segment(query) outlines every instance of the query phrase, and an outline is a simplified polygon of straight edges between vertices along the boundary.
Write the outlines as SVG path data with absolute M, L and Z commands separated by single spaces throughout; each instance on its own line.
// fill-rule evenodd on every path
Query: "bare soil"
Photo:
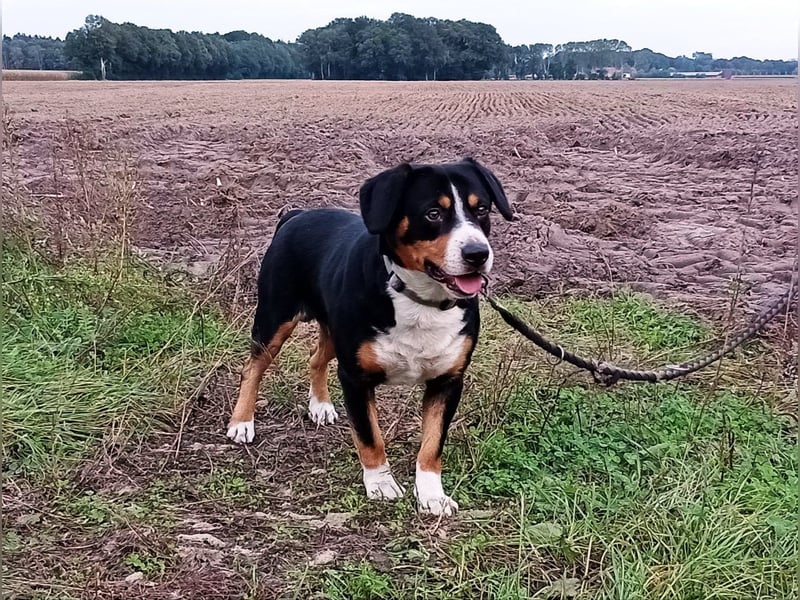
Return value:
M 797 154 L 796 97 L 793 80 L 716 81 L 393 83 L 325 82 L 182 82 L 178 83 L 8 82 L 4 94 L 22 139 L 18 160 L 31 188 L 44 197 L 62 192 L 53 173 L 53 158 L 63 153 L 64 127 L 81 127 L 95 135 L 99 146 L 121 148 L 138 162 L 144 196 L 134 240 L 143 250 L 202 272 L 217 260 L 235 228 L 243 246 L 258 255 L 270 240 L 278 211 L 284 206 L 341 206 L 356 211 L 357 190 L 365 178 L 402 161 L 450 161 L 469 154 L 488 164 L 503 181 L 520 219 L 510 224 L 495 218 L 496 286 L 531 296 L 607 288 L 612 281 L 686 304 L 712 318 L 724 313 L 732 279 L 740 269 L 746 286 L 745 306 L 755 306 L 787 284 L 794 255 Z

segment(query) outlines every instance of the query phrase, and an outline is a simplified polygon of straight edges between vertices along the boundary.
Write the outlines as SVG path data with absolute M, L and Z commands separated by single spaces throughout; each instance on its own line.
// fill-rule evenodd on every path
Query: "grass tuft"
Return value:
M 593 298 L 578 298 L 567 301 L 566 306 L 568 322 L 563 331 L 587 336 L 607 338 L 610 343 L 627 343 L 632 344 L 648 352 L 679 349 L 694 345 L 704 340 L 708 335 L 707 329 L 700 323 L 689 316 L 666 310 L 655 305 L 644 296 L 627 291 L 622 291 L 606 301 Z
M 199 374 L 232 348 L 242 346 L 239 338 L 211 308 L 199 308 L 185 289 L 173 287 L 151 268 L 130 259 L 122 263 L 73 261 L 62 267 L 55 267 L 35 253 L 8 243 L 2 257 L 4 315 L 3 320 L 4 341 L 0 354 L 0 372 L 4 385 L 2 448 L 5 474 L 40 474 L 73 466 L 103 441 L 111 447 L 122 445 L 132 434 L 145 434 L 156 425 L 169 423 Z

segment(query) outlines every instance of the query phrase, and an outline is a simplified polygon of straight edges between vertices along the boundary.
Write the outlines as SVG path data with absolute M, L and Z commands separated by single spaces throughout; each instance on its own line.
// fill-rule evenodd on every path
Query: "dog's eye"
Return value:
M 432 208 L 425 213 L 425 218 L 432 222 L 436 222 L 440 221 L 442 217 L 441 210 L 436 208 Z
M 479 217 L 483 217 L 489 214 L 489 207 L 485 205 L 479 205 L 475 210 L 477 216 Z

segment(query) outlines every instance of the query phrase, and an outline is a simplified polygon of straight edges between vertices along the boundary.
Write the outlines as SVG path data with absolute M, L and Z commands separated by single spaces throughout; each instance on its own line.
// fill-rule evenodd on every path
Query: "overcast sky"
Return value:
M 145 0 L 131 1 L 109 0 L 2 0 L 2 32 L 10 35 L 18 32 L 62 37 L 69 31 L 81 26 L 86 15 L 99 14 L 115 22 L 131 22 L 149 27 L 221 33 L 239 29 L 260 33 L 273 39 L 293 40 L 306 29 L 325 25 L 334 18 L 365 16 L 384 19 L 394 12 L 404 12 L 419 17 L 433 17 L 458 20 L 462 18 L 493 24 L 506 43 L 515 44 L 542 42 L 557 43 L 603 38 L 622 38 L 635 49 L 646 47 L 673 56 L 702 50 L 721 58 L 745 55 L 755 58 L 796 59 L 798 51 L 798 19 L 800 0 L 425 0 L 368 1 L 364 0 Z

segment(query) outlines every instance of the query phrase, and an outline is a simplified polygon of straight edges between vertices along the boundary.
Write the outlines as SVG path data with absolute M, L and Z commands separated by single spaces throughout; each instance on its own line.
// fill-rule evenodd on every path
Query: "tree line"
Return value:
M 736 75 L 788 75 L 797 74 L 797 60 L 758 60 L 745 57 L 737 57 L 730 59 L 714 59 L 711 53 L 695 52 L 691 58 L 686 56 L 670 57 L 647 48 L 634 51 L 625 41 L 613 39 L 600 39 L 586 42 L 571 42 L 554 46 L 549 44 L 539 44 L 515 46 L 510 48 L 511 75 L 518 78 L 589 79 L 620 77 L 622 73 L 629 73 L 639 77 L 670 77 L 686 73 L 706 73 L 727 70 Z
M 254 78 L 286 78 L 305 77 L 306 73 L 300 65 L 297 45 L 270 39 L 255 33 L 235 31 L 222 35 L 148 28 L 129 23 L 117 24 L 98 16 L 88 16 L 83 27 L 67 34 L 64 43 L 64 53 L 68 62 L 94 78 L 121 79 L 231 79 Z
M 65 55 L 63 40 L 56 38 L 17 34 L 12 37 L 4 36 L 2 42 L 2 68 L 7 69 L 64 70 L 68 68 L 68 60 Z
M 304 31 L 295 42 L 274 41 L 259 34 L 240 31 L 219 34 L 153 29 L 129 23 L 116 24 L 99 16 L 89 16 L 82 27 L 71 32 L 63 39 L 19 34 L 3 38 L 3 69 L 73 69 L 83 71 L 87 77 L 101 79 L 214 79 L 293 78 L 382 80 L 470 80 L 487 78 L 502 79 L 590 79 L 622 77 L 624 73 L 642 77 L 668 77 L 685 72 L 707 72 L 729 70 L 734 74 L 788 75 L 797 73 L 797 60 L 757 60 L 746 57 L 715 59 L 710 53 L 696 52 L 691 56 L 672 57 L 646 49 L 634 50 L 622 40 L 606 39 L 552 45 L 547 43 L 507 46 L 493 26 L 484 23 L 416 17 L 397 12 L 385 21 L 365 17 L 337 19 L 325 26 Z

